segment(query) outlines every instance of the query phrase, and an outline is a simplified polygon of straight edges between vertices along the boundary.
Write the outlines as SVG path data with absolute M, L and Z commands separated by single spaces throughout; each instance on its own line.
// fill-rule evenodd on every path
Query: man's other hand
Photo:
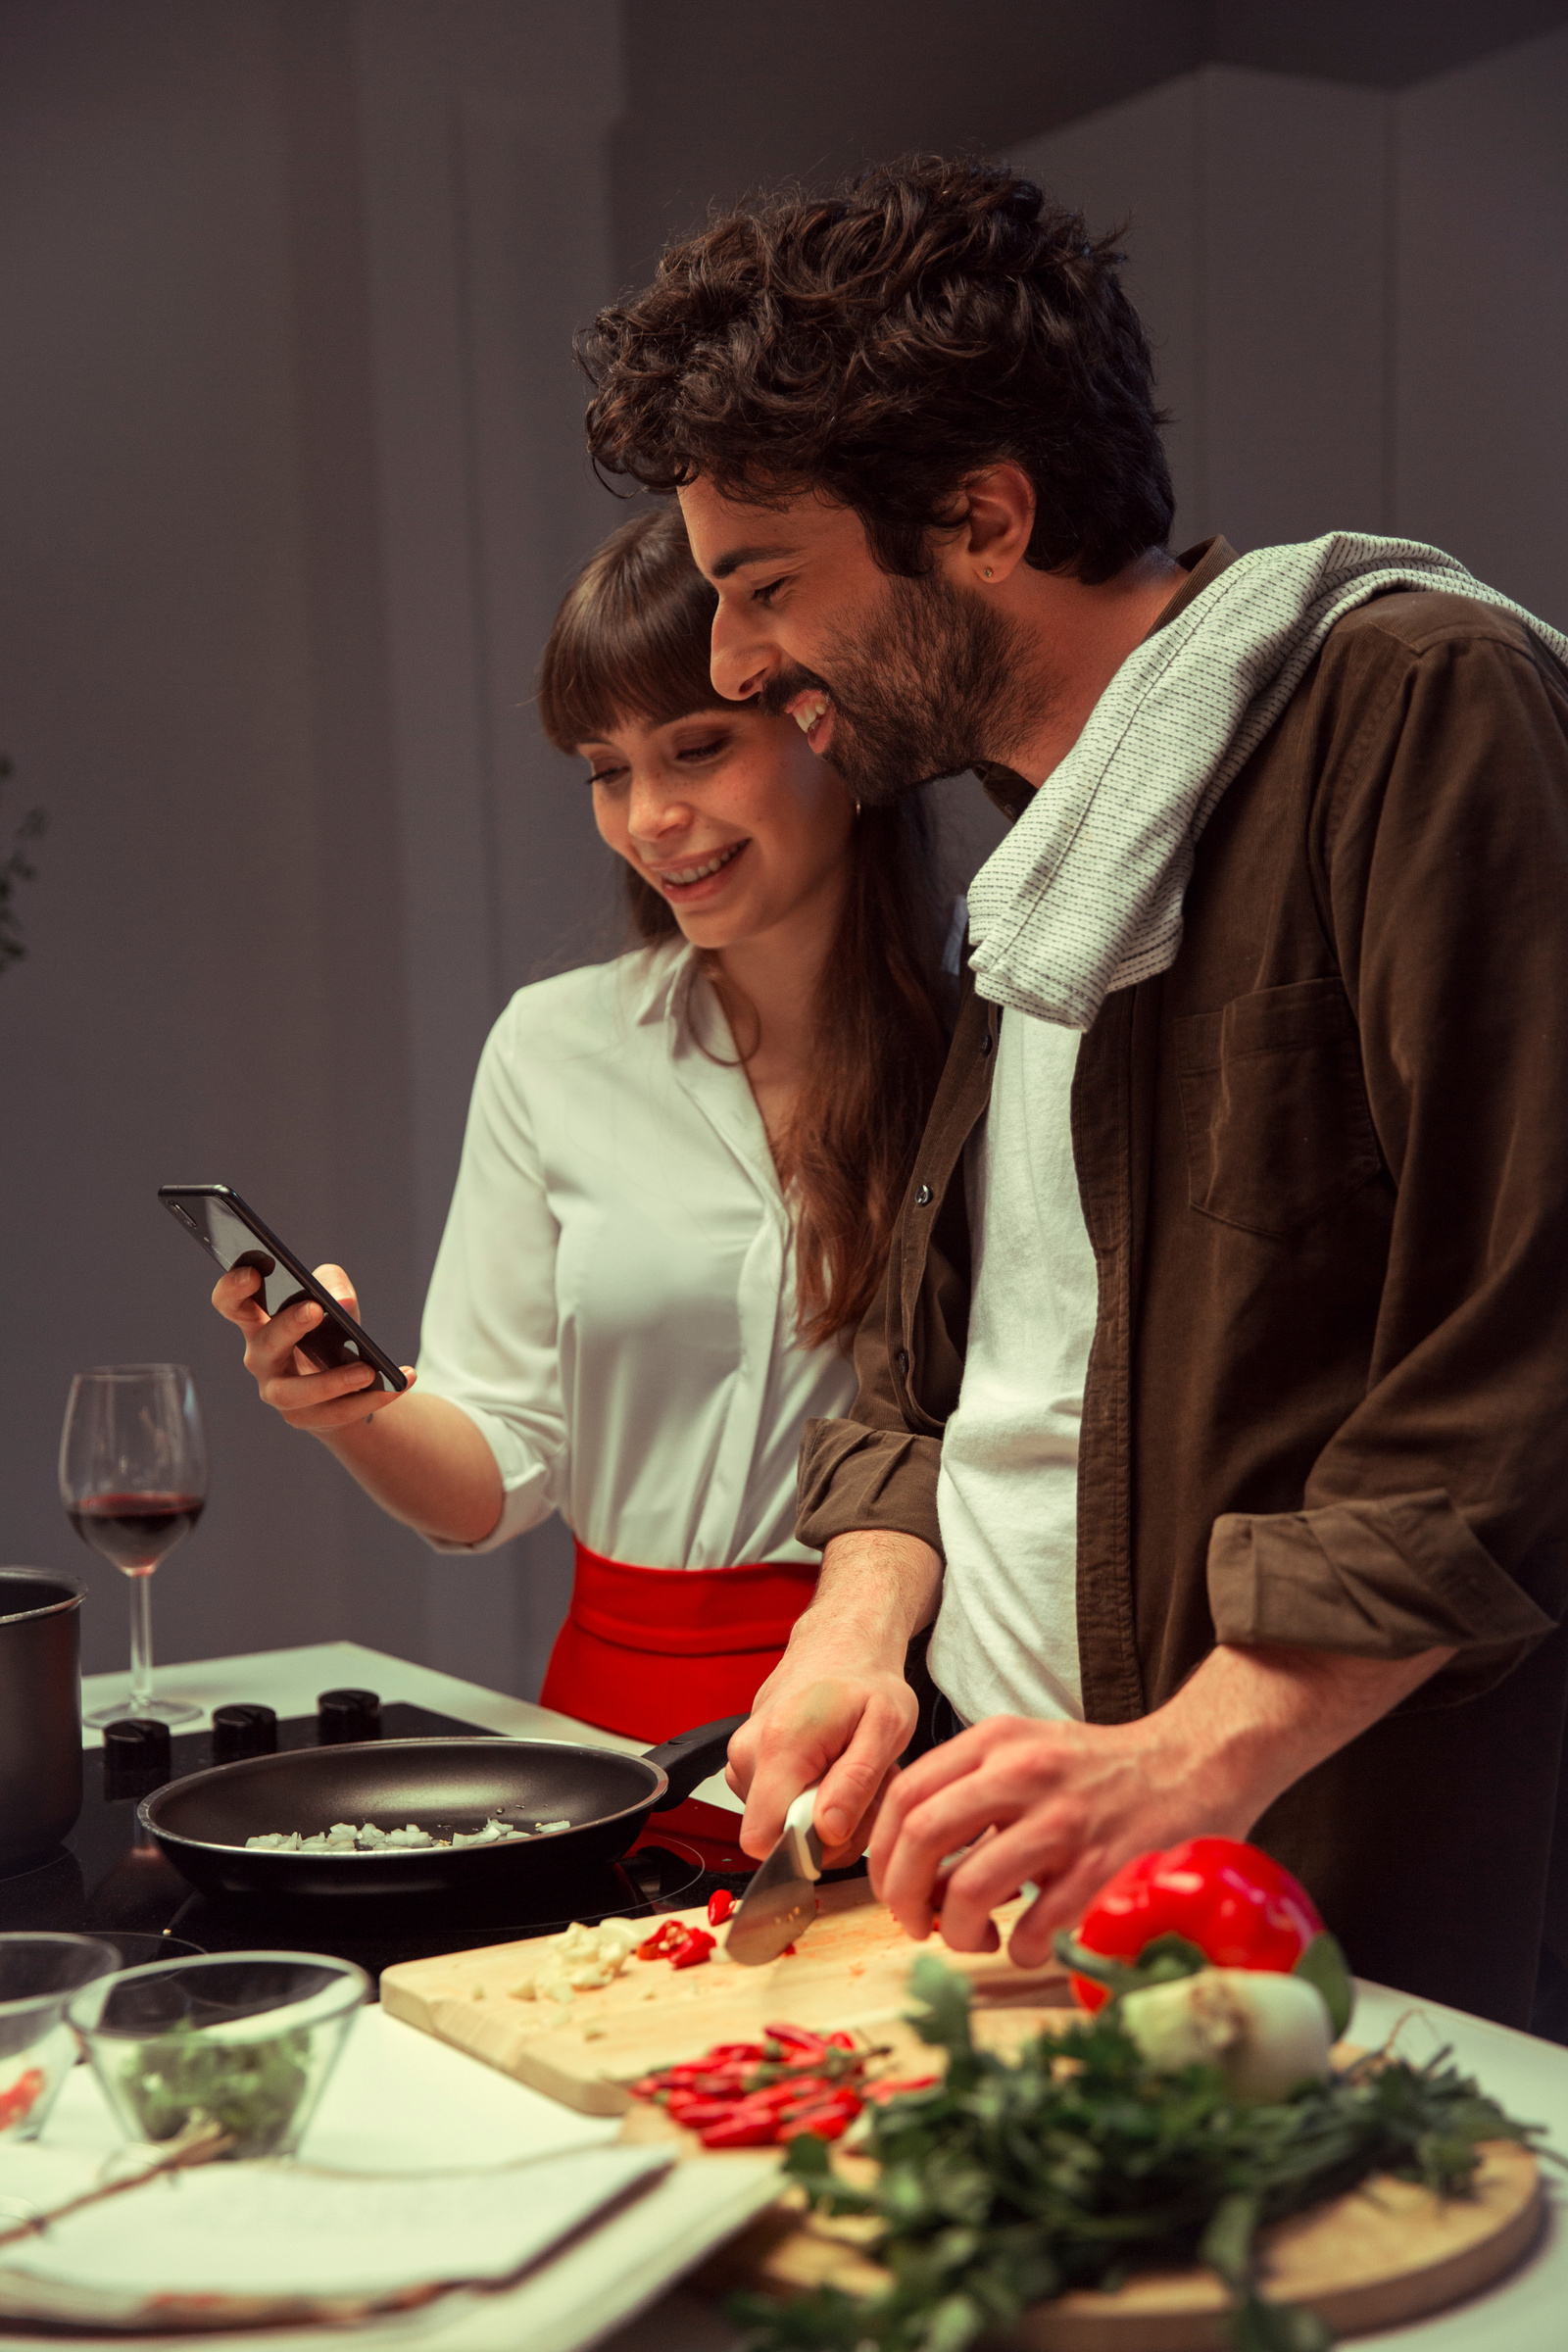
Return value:
M 991 1914 L 1032 1881 L 1040 1896 L 1012 1930 L 1008 1951 L 1021 1966 L 1036 1966 L 1050 1955 L 1054 1931 L 1076 1920 L 1099 1887 L 1130 1857 L 1205 1830 L 1244 1834 L 1232 1808 L 1223 1820 L 1196 1783 L 1192 1759 L 1173 1751 L 1155 1715 L 1129 1726 L 1103 1727 L 1004 1716 L 986 1719 L 919 1759 L 895 1781 L 880 1810 L 870 1847 L 872 1885 L 911 1937 L 922 1940 L 936 1924 L 950 1948 L 972 1951 L 994 1949 L 1000 1940 Z
M 1004 1716 L 986 1719 L 919 1759 L 892 1783 L 880 1809 L 868 1852 L 873 1886 L 911 1936 L 922 1940 L 936 1924 L 952 1949 L 994 1950 L 1000 1937 L 990 1914 L 1031 1882 L 1041 1891 L 1011 1931 L 1008 1954 L 1023 1967 L 1046 1960 L 1056 1929 L 1073 1924 L 1098 1890 L 1126 1860 L 1200 1834 L 1245 1837 L 1277 1795 L 1428 1679 L 1453 1654 L 1445 1648 L 1401 1659 L 1375 1659 L 1301 1649 L 1216 1647 L 1170 1701 L 1136 1723 L 1100 1726 Z

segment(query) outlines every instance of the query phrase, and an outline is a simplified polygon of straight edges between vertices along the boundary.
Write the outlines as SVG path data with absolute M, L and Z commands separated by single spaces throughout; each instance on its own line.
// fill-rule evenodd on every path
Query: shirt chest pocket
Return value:
M 1188 1164 L 1189 1202 L 1195 1211 L 1264 1236 L 1285 1237 L 1317 1218 L 1366 1185 L 1383 1164 L 1365 1095 L 1355 1024 L 1339 979 L 1329 977 L 1264 990 L 1236 1000 L 1215 1012 L 1179 1018 L 1174 1024 Z

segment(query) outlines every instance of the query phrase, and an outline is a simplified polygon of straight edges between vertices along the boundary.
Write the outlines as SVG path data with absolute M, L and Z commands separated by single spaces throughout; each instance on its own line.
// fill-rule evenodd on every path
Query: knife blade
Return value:
M 730 1923 L 726 1945 L 730 1958 L 746 1966 L 763 1966 L 780 1956 L 791 1942 L 816 1918 L 816 1899 L 812 1889 L 822 1871 L 822 1845 L 810 1823 L 818 1788 L 813 1784 L 794 1800 L 786 1815 L 783 1831 L 772 1850 L 755 1874 Z

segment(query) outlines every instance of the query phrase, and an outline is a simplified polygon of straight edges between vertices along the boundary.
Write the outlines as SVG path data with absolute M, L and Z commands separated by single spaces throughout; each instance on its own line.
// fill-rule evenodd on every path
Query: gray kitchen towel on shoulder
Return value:
M 1354 608 L 1393 590 L 1440 590 L 1476 599 L 1522 620 L 1558 661 L 1568 665 L 1568 638 L 1478 580 L 1455 559 L 1418 542 L 1339 532 L 1314 541 L 1262 549 L 1237 559 L 1181 612 L 1133 650 L 1095 707 L 1082 734 L 970 885 L 969 915 L 977 992 L 990 1001 L 1072 1029 L 1088 1030 L 1107 994 L 1168 969 L 1181 946 L 1183 901 L 1199 834 L 1225 790 L 1278 719 L 1333 626 Z

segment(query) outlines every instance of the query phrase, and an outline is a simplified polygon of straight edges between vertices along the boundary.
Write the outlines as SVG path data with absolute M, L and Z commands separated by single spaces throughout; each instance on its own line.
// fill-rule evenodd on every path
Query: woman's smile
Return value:
M 733 865 L 748 845 L 748 839 L 744 839 L 724 846 L 704 859 L 695 859 L 678 866 L 655 867 L 644 860 L 645 869 L 658 888 L 674 904 L 692 904 L 715 894 L 722 885 L 719 878 Z

